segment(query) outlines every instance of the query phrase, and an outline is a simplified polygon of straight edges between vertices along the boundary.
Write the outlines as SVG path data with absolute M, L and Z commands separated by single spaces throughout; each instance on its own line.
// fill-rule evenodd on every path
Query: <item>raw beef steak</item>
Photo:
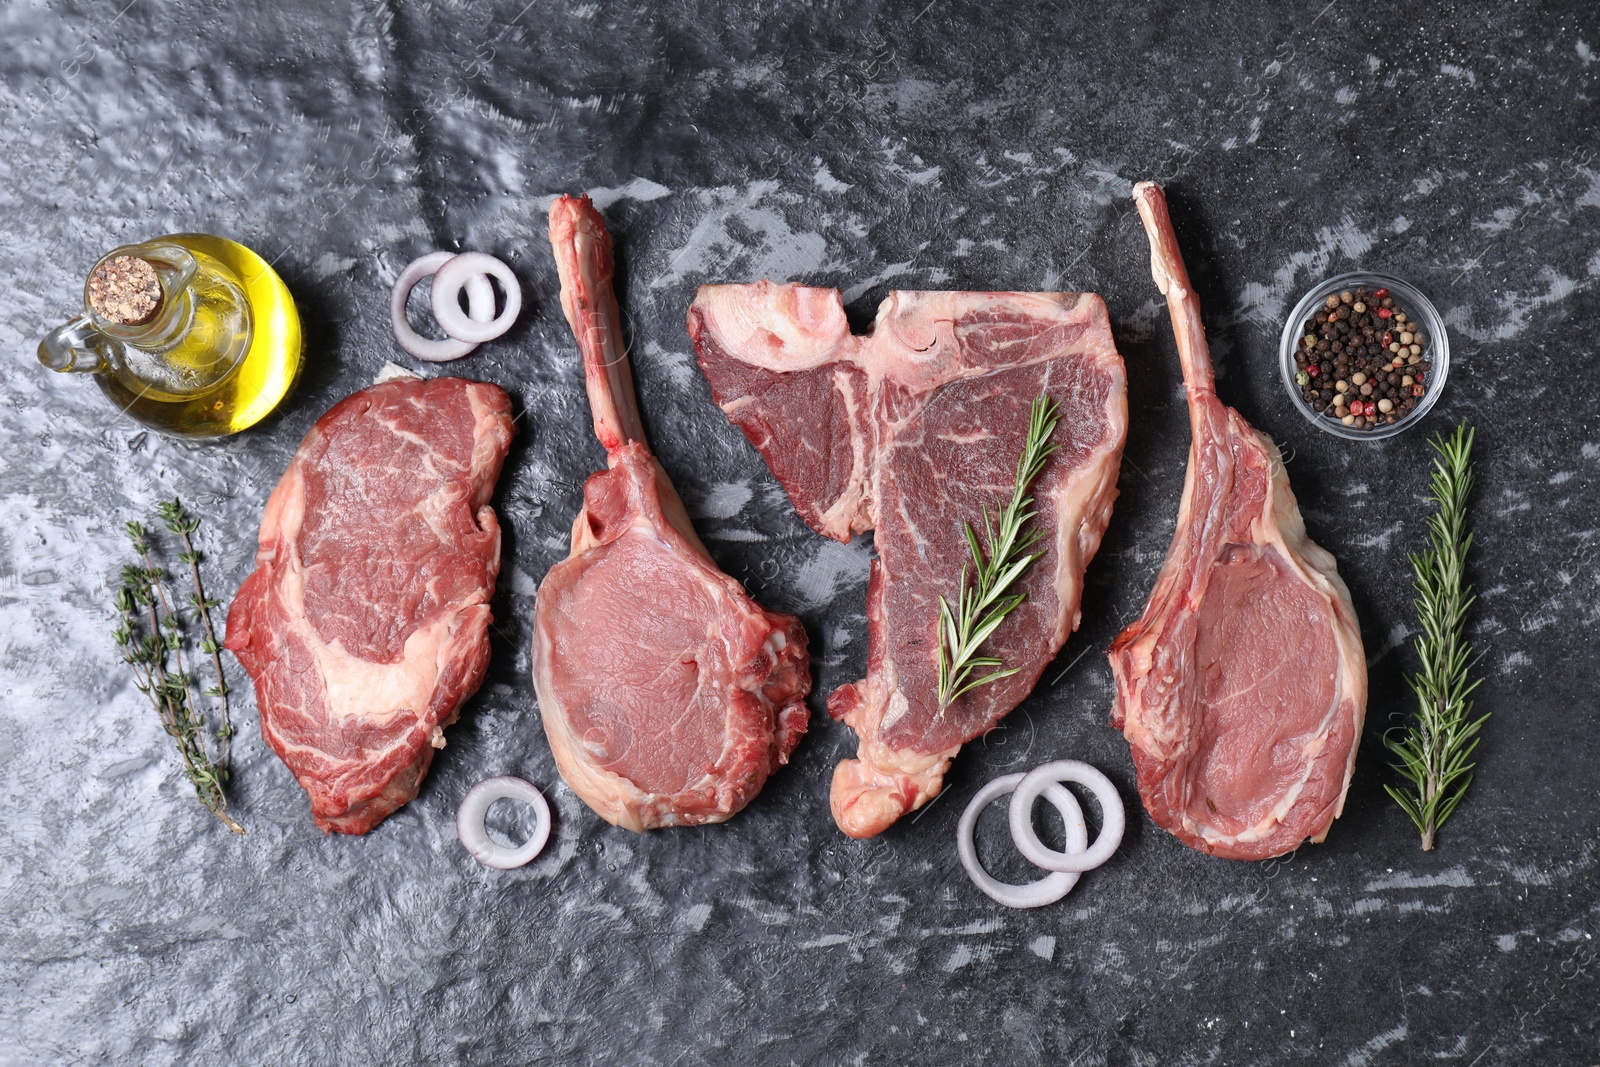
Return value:
M 1089 293 L 891 292 L 870 335 L 851 335 L 838 290 L 763 283 L 702 287 L 688 314 L 689 332 L 717 403 L 760 451 L 804 519 L 818 532 L 842 541 L 867 530 L 876 530 L 868 593 L 868 677 L 833 692 L 828 710 L 860 735 L 858 758 L 839 763 L 830 801 L 837 824 L 851 837 L 873 836 L 938 793 L 946 769 L 961 745 L 986 732 L 1021 701 L 1078 623 L 1083 575 L 1110 518 L 1127 420 L 1125 376 L 1101 299 Z M 1043 392 L 1058 401 L 1062 416 L 1053 440 L 1059 446 L 1033 488 L 1044 554 L 1022 581 L 1026 598 L 983 647 L 1018 673 L 966 694 L 941 713 L 937 695 L 937 626 L 940 595 L 955 603 L 969 553 L 962 526 L 1010 495 L 1033 400 Z
M 607 451 L 609 469 L 590 476 L 584 488 L 584 505 L 573 525 L 571 555 L 551 569 L 539 587 L 535 616 L 534 683 L 551 748 L 564 780 L 601 818 L 631 830 L 722 822 L 743 808 L 787 759 L 807 728 L 810 679 L 806 635 L 797 618 L 763 610 L 736 581 L 718 569 L 695 534 L 679 497 L 645 442 L 612 285 L 613 261 L 609 235 L 588 198 L 561 197 L 550 208 L 550 236 L 560 276 L 563 307 L 580 347 L 596 434 Z
M 1308 838 L 1320 843 L 1342 808 L 1362 730 L 1367 688 L 1365 660 L 1354 609 L 1333 557 L 1309 540 L 1276 445 L 1218 399 L 1200 312 L 1181 258 L 1160 187 L 1140 182 L 1134 193 L 1151 245 L 1153 278 L 1167 298 L 1183 372 L 1193 436 L 1175 536 L 1144 613 L 1117 638 L 1109 652 L 1117 686 L 1113 723 L 1130 741 L 1142 798 L 1153 820 L 1195 849 L 1233 859 L 1260 859 L 1286 854 Z
M 264 509 L 255 571 L 240 588 L 228 615 L 226 643 L 255 681 L 263 735 L 310 795 L 314 820 L 322 830 L 362 835 L 415 796 L 444 731 L 483 679 L 489 656 L 490 599 L 500 564 L 500 532 L 490 498 L 513 433 L 508 397 L 496 386 L 453 378 L 409 379 L 376 384 L 337 403 L 309 431 Z

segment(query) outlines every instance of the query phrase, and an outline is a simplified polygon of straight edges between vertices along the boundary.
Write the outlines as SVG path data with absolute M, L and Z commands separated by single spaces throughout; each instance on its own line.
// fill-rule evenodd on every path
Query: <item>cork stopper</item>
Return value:
M 134 256 L 120 255 L 104 261 L 95 268 L 88 281 L 88 298 L 91 309 L 104 320 L 118 325 L 135 326 L 149 322 L 160 308 L 163 297 L 160 281 L 155 269 L 148 261 Z

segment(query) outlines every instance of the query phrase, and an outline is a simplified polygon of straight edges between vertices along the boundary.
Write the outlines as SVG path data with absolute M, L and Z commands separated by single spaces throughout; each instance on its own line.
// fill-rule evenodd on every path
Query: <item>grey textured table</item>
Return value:
M 1593 5 L 1354 4 L 1093 6 L 583 4 L 284 0 L 264 4 L 20 1 L 0 9 L 1 344 L 7 361 L 0 415 L 0 775 L 0 1059 L 7 1063 L 505 1063 L 1600 1064 L 1600 718 L 1595 708 L 1600 536 L 1600 395 L 1591 366 L 1600 328 L 1600 11 Z M 828 818 L 827 781 L 854 739 L 821 712 L 821 695 L 863 671 L 868 544 L 835 545 L 806 530 L 756 455 L 712 405 L 683 328 L 695 284 L 767 276 L 840 286 L 861 324 L 889 288 L 1090 289 L 1105 295 L 1130 376 L 1131 430 L 1116 514 L 1088 578 L 1083 624 L 1030 701 L 957 761 L 944 797 L 876 840 L 846 840 Z M 490 250 L 515 265 L 531 300 L 516 330 L 453 369 L 506 386 L 525 415 L 496 500 L 507 533 L 489 682 L 463 712 L 418 799 L 364 839 L 322 838 L 288 772 L 262 743 L 246 684 L 233 806 L 250 833 L 236 839 L 198 808 L 107 637 L 125 522 L 176 492 L 200 510 L 212 584 L 227 597 L 249 570 L 262 504 L 306 428 L 396 354 L 385 323 L 388 285 L 409 258 L 437 247 Z M 1338 556 L 1360 615 L 1373 680 L 1368 728 L 1345 812 L 1325 844 L 1256 865 L 1205 858 L 1151 826 L 1136 806 L 1123 849 L 1056 907 L 1011 913 L 976 893 L 954 862 L 955 819 L 980 782 L 1058 755 L 1092 760 L 1135 802 L 1127 744 L 1109 728 L 1108 640 L 1139 611 L 1172 532 L 1188 441 L 1173 344 L 1128 193 L 1144 177 L 1166 182 L 1229 402 L 1284 445 L 1311 534 Z M 535 583 L 564 554 L 583 478 L 600 464 L 543 229 L 549 194 L 591 189 L 617 236 L 640 395 L 654 442 L 714 556 L 771 608 L 800 613 L 813 636 L 817 714 L 793 764 L 728 825 L 637 836 L 602 825 L 559 782 L 537 718 L 527 655 Z M 222 444 L 178 443 L 119 420 L 91 385 L 34 363 L 37 336 L 67 315 L 86 267 L 110 245 L 190 228 L 236 237 L 273 260 L 298 298 L 309 334 L 304 380 L 268 423 Z M 1408 706 L 1409 551 L 1423 539 L 1426 434 L 1467 419 L 1479 427 L 1475 639 L 1488 723 L 1477 782 L 1433 854 L 1390 800 L 1378 732 Z M 1356 266 L 1392 270 L 1431 294 L 1448 321 L 1457 364 L 1427 427 L 1383 444 L 1349 444 L 1311 430 L 1275 379 L 1276 336 L 1289 302 L 1316 279 Z M 553 847 L 528 869 L 493 873 L 471 862 L 454 839 L 454 807 L 470 783 L 499 772 L 531 778 L 558 809 Z M 985 850 L 1005 854 L 991 815 Z

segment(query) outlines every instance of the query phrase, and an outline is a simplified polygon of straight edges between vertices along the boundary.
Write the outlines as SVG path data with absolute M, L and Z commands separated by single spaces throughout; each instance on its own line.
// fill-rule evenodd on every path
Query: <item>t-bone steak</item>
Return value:
M 719 570 L 695 534 L 675 490 L 645 442 L 612 283 L 613 261 L 610 237 L 589 198 L 560 197 L 550 208 L 550 236 L 560 276 L 562 305 L 579 345 L 596 434 L 607 451 L 609 469 L 590 476 L 584 488 L 584 505 L 573 525 L 571 555 L 551 569 L 538 589 L 533 650 L 535 687 L 551 748 L 564 780 L 601 818 L 632 830 L 722 822 L 743 808 L 787 759 L 807 728 L 810 679 L 806 634 L 796 617 L 766 611 L 733 579 Z
M 228 613 L 226 643 L 255 681 L 263 735 L 310 796 L 315 823 L 324 830 L 363 835 L 416 795 L 436 749 L 444 746 L 443 728 L 456 720 L 461 704 L 479 688 L 489 659 L 490 600 L 500 564 L 500 529 L 489 501 L 513 433 L 508 396 L 496 386 L 453 378 L 408 378 L 370 386 L 336 404 L 311 428 L 267 502 L 254 572 L 243 584 Z
M 1199 306 L 1182 262 L 1161 188 L 1148 182 L 1135 186 L 1135 199 L 1150 241 L 1154 280 L 1167 299 L 1182 367 L 1193 435 L 1176 532 L 1144 613 L 1117 638 L 1109 653 L 1117 687 L 1113 723 L 1130 742 L 1142 799 L 1153 820 L 1196 850 L 1234 859 L 1262 859 L 1286 854 L 1308 839 L 1321 842 L 1343 806 L 1362 729 L 1367 691 L 1366 666 L 1354 608 L 1333 556 L 1309 540 L 1276 445 L 1218 399 Z
M 803 518 L 819 533 L 843 541 L 868 530 L 876 531 L 867 602 L 869 637 L 867 678 L 833 691 L 828 710 L 859 734 L 858 755 L 835 768 L 830 805 L 839 828 L 853 837 L 872 837 L 935 795 L 959 746 L 986 732 L 1030 693 L 1039 676 L 1079 623 L 1083 574 L 1110 519 L 1127 421 L 1125 374 L 1101 299 L 1090 293 L 891 292 L 870 335 L 851 335 L 838 290 L 765 282 L 702 287 L 688 314 L 688 329 L 717 403 L 764 457 Z M 963 528 L 1010 494 L 1034 399 L 1046 392 L 1061 406 L 1055 452 L 1033 488 L 1043 554 L 1021 582 L 1026 597 L 983 647 L 1018 673 L 963 695 L 941 713 L 937 693 L 937 628 L 940 595 L 955 604 L 969 552 Z

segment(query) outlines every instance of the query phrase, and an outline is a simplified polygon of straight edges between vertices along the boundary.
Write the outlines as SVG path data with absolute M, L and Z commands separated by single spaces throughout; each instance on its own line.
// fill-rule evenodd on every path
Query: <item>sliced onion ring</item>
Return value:
M 1062 899 L 1078 882 L 1080 874 L 1065 872 L 1052 873 L 1037 881 L 1023 885 L 1000 882 L 985 871 L 978 858 L 974 841 L 975 826 L 983 810 L 994 800 L 1018 787 L 1026 779 L 1022 773 L 1015 773 L 994 779 L 980 790 L 965 809 L 958 824 L 957 835 L 958 854 L 963 867 L 976 886 L 992 899 L 1003 905 L 1016 908 L 1032 908 L 1048 905 Z M 1081 850 L 1087 846 L 1087 830 L 1081 809 L 1075 797 L 1060 784 L 1048 783 L 1039 792 L 1061 812 L 1066 826 L 1066 842 L 1069 850 Z
M 434 316 L 443 330 L 450 336 L 464 342 L 481 343 L 495 339 L 505 333 L 515 321 L 521 310 L 521 289 L 517 278 L 506 264 L 484 253 L 468 252 L 455 256 L 439 268 L 434 280 L 431 299 Z M 474 279 L 492 275 L 500 281 L 505 291 L 505 306 L 498 316 L 487 322 L 470 318 L 462 312 L 459 303 L 459 291 Z
M 452 336 L 439 340 L 422 337 L 410 325 L 406 316 L 406 307 L 411 291 L 422 279 L 435 275 L 443 266 L 456 257 L 454 253 L 439 251 L 422 256 L 407 266 L 397 279 L 391 293 L 391 324 L 397 343 L 409 354 L 424 361 L 443 362 L 460 358 L 476 350 L 477 343 L 464 341 Z M 467 280 L 464 286 L 469 306 L 466 315 L 478 322 L 489 322 L 494 316 L 495 294 L 488 278 L 481 273 Z M 455 291 L 458 302 L 461 287 Z
M 1016 787 L 1010 803 L 1009 822 L 1013 840 L 1021 854 L 1037 866 L 1055 872 L 1086 872 L 1104 864 L 1120 845 L 1125 829 L 1125 809 L 1115 787 L 1103 773 L 1089 764 L 1075 760 L 1058 760 L 1040 766 L 1027 774 Z M 1092 791 L 1102 811 L 1102 828 L 1091 847 L 1073 846 L 1069 839 L 1067 852 L 1059 852 L 1044 846 L 1033 829 L 1031 814 L 1035 802 L 1041 794 L 1050 797 L 1049 786 L 1068 781 L 1077 782 Z
M 464 797 L 458 810 L 457 821 L 458 837 L 468 852 L 483 865 L 498 869 L 513 869 L 531 862 L 543 849 L 550 835 L 551 817 L 548 804 L 540 791 L 530 783 L 512 776 L 487 778 L 473 786 Z M 503 798 L 524 801 L 534 810 L 535 825 L 527 840 L 518 848 L 510 848 L 495 841 L 488 832 L 485 822 L 487 811 L 493 802 Z

